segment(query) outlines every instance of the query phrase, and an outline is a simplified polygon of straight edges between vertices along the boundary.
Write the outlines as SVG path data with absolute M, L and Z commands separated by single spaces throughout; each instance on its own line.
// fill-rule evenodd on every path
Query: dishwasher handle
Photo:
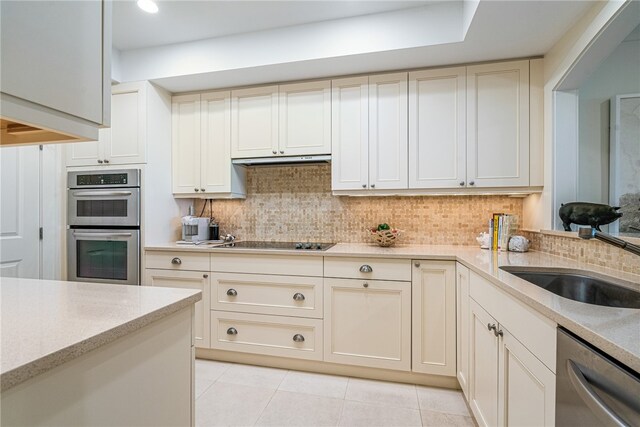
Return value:
M 577 363 L 569 359 L 566 365 L 569 379 L 579 397 L 589 408 L 598 419 L 606 425 L 613 425 L 623 427 L 629 427 L 629 425 L 623 420 L 596 394 L 580 369 Z

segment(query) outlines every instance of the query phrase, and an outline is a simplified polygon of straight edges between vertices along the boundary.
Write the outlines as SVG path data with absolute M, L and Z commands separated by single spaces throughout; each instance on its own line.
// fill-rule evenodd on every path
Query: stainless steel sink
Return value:
M 630 289 L 634 284 L 620 280 L 569 269 L 551 269 L 527 267 L 502 266 L 500 269 L 565 298 L 584 303 L 611 307 L 640 309 L 640 292 Z

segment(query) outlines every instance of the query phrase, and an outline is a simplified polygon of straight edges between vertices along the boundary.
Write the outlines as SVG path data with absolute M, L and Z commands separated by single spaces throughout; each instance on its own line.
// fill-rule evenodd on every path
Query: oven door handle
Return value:
M 101 233 L 81 232 L 75 232 L 73 233 L 74 237 L 130 237 L 134 234 L 130 233 L 123 232 L 105 233 Z
M 626 427 L 629 425 L 623 420 L 595 393 L 577 364 L 572 360 L 567 360 L 567 370 L 570 381 L 581 400 L 585 403 L 597 418 L 606 425 L 613 425 L 622 427 Z
M 131 196 L 133 192 L 129 191 L 76 191 L 71 194 L 76 197 L 85 197 L 106 196 Z

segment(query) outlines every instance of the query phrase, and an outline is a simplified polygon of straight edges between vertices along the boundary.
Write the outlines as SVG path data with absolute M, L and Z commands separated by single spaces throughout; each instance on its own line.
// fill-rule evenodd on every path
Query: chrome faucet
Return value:
M 578 236 L 583 239 L 589 240 L 590 239 L 595 238 L 604 242 L 618 247 L 633 253 L 640 256 L 640 245 L 636 245 L 619 238 L 613 236 L 609 234 L 599 231 L 594 228 L 583 227 L 578 229 Z

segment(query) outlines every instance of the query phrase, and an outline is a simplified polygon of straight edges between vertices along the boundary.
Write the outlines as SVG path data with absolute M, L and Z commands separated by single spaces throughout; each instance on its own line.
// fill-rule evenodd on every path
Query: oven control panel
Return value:
M 126 185 L 128 182 L 128 174 L 124 173 L 120 173 L 118 174 L 95 174 L 77 175 L 76 180 L 77 186 L 89 186 L 104 185 L 108 186 L 115 185 Z
M 118 169 L 120 170 L 98 171 L 72 171 L 68 172 L 67 181 L 67 189 L 80 188 L 123 188 L 121 187 L 133 188 L 140 187 L 141 177 L 141 169 Z

